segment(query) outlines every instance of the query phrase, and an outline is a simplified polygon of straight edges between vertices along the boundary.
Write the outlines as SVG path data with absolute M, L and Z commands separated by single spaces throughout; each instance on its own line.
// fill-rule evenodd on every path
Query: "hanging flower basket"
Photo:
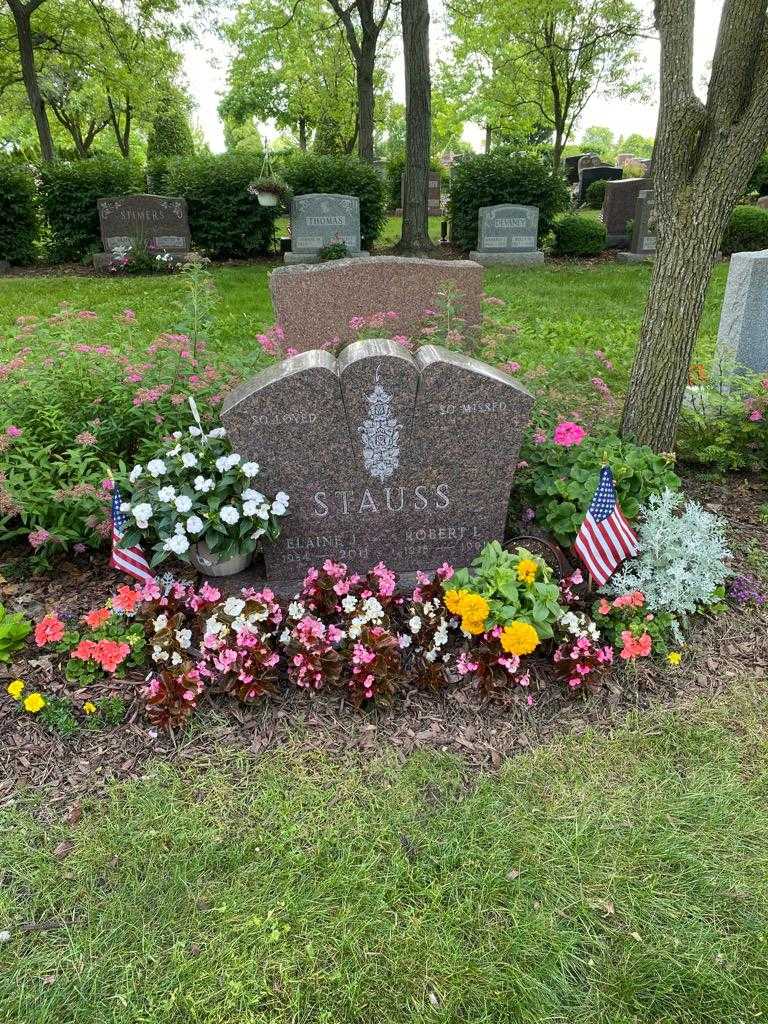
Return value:
M 288 206 L 291 195 L 291 190 L 285 182 L 275 177 L 259 178 L 250 184 L 248 190 L 250 194 L 255 195 L 260 206 L 267 207 L 276 207 L 280 205 Z

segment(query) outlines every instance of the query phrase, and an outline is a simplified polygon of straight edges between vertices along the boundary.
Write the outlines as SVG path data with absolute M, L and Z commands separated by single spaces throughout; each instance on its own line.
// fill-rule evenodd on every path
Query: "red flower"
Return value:
M 83 639 L 71 653 L 71 657 L 84 661 L 95 659 L 97 649 L 97 645 L 94 641 L 87 639 Z
M 64 625 L 55 614 L 45 616 L 35 628 L 35 641 L 38 647 L 42 647 L 48 643 L 54 643 L 60 641 L 64 635 L 65 629 Z
M 94 657 L 99 663 L 105 672 L 114 672 L 130 653 L 131 648 L 127 643 L 106 639 L 101 639 L 95 647 Z
M 98 629 L 110 618 L 111 614 L 110 610 L 106 608 L 99 608 L 91 611 L 84 616 L 84 622 L 92 629 Z
M 113 599 L 112 603 L 114 608 L 127 614 L 131 614 L 135 611 L 140 599 L 140 593 L 135 589 L 126 585 L 124 585 L 118 588 L 117 594 Z

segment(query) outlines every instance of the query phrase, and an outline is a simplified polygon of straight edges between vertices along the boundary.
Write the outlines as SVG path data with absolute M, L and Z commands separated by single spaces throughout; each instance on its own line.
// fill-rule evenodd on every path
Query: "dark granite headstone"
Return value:
M 628 242 L 630 237 L 627 228 L 628 221 L 634 221 L 636 202 L 640 192 L 649 189 L 650 183 L 648 178 L 631 178 L 608 182 L 602 209 L 602 219 L 606 229 L 608 246 L 614 246 Z
M 582 204 L 586 201 L 586 191 L 590 184 L 598 180 L 617 180 L 622 178 L 623 172 L 621 168 L 601 165 L 599 166 L 587 167 L 580 172 L 579 179 L 578 206 Z
M 336 241 L 344 242 L 350 255 L 358 254 L 361 249 L 360 216 L 360 202 L 358 197 L 332 194 L 305 194 L 293 198 L 291 202 L 291 252 L 285 254 L 285 263 L 317 261 L 319 250 Z
M 588 153 L 579 158 L 577 165 L 577 170 L 579 177 L 583 171 L 589 168 L 604 166 L 604 161 L 598 154 Z
M 570 156 L 564 158 L 564 163 L 566 179 L 568 183 L 573 185 L 578 183 L 578 164 L 582 157 L 589 154 L 579 154 Z
M 636 201 L 636 208 L 631 246 L 631 252 L 640 256 L 654 256 L 656 251 L 656 219 L 654 195 L 652 190 L 641 190 Z
M 365 340 L 349 345 L 338 359 L 326 352 L 308 351 L 267 369 L 226 397 L 221 417 L 238 452 L 260 463 L 265 490 L 285 489 L 290 495 L 290 510 L 278 542 L 266 546 L 267 578 L 279 582 L 299 580 L 310 566 L 332 557 L 358 569 L 367 569 L 382 559 L 399 573 L 433 569 L 446 561 L 465 566 L 488 540 L 503 538 L 509 494 L 524 428 L 534 400 L 515 380 L 489 365 L 437 346 L 423 346 L 414 356 L 392 341 Z
M 336 260 L 311 266 L 280 267 L 270 274 L 269 285 L 277 321 L 284 330 L 286 345 L 301 351 L 321 347 L 335 339 L 339 342 L 353 341 L 358 335 L 350 323 L 351 318 L 392 311 L 398 314 L 392 321 L 392 333 L 409 337 L 424 324 L 425 309 L 435 307 L 438 291 L 448 280 L 454 284 L 460 298 L 462 317 L 471 325 L 481 322 L 481 303 L 483 288 L 483 268 L 476 263 L 466 260 L 440 260 L 403 257 L 365 255 L 354 260 Z
M 118 197 L 102 198 L 97 200 L 102 242 L 106 253 L 112 253 L 132 245 L 138 240 L 147 245 L 162 251 L 174 253 L 185 253 L 189 251 L 191 244 L 186 199 L 177 197 L 165 197 L 153 195 L 128 195 Z
M 442 216 L 441 193 L 441 178 L 439 173 L 434 171 L 430 171 L 428 181 L 428 216 Z M 397 215 L 402 215 L 403 198 L 405 175 L 401 175 L 401 200 L 400 207 L 395 211 Z

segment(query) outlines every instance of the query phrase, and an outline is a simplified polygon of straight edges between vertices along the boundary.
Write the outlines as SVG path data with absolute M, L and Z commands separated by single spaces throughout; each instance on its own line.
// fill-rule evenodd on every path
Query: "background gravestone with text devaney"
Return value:
M 485 266 L 500 264 L 513 265 L 539 265 L 544 263 L 544 254 L 537 249 L 539 210 L 535 207 L 512 204 L 501 204 L 480 208 L 478 215 L 478 249 L 469 253 L 469 258 Z
M 424 346 L 414 355 L 390 340 L 363 340 L 349 345 L 338 358 L 323 351 L 308 351 L 269 368 L 226 397 L 221 416 L 237 452 L 260 463 L 265 490 L 281 488 L 289 492 L 291 505 L 278 541 L 265 547 L 267 579 L 274 583 L 299 581 L 309 567 L 331 557 L 362 571 L 382 560 L 398 572 L 433 569 L 445 562 L 466 566 L 488 540 L 503 538 L 509 495 L 523 433 L 534 401 L 530 394 L 509 376 L 486 364 L 438 346 Z

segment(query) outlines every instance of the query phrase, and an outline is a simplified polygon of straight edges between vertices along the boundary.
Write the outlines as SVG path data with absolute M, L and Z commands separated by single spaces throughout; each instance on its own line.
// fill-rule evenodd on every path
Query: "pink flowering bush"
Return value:
M 515 698 L 517 687 L 522 688 L 526 693 L 526 702 L 532 705 L 533 699 L 529 691 L 531 680 L 526 658 L 516 654 L 505 651 L 501 643 L 502 627 L 496 626 L 475 638 L 472 644 L 457 656 L 456 671 L 461 679 L 474 682 L 480 692 L 484 697 L 505 703 Z

